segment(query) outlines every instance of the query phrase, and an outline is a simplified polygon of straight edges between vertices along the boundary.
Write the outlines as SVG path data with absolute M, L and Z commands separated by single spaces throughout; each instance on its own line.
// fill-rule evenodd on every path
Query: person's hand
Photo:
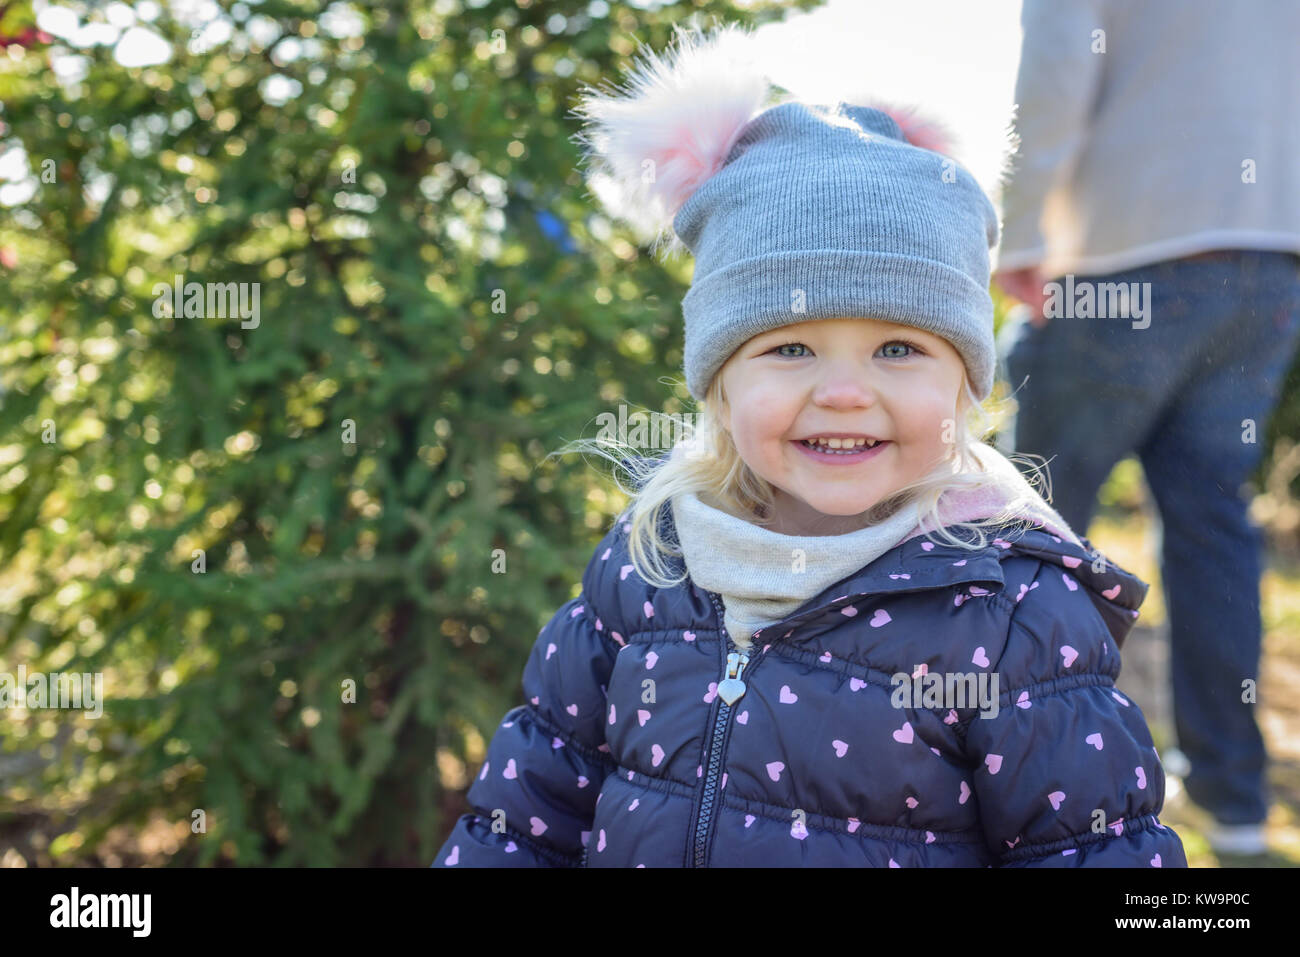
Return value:
M 1046 298 L 1043 288 L 1046 281 L 1038 265 L 1021 269 L 995 272 L 993 280 L 1003 292 L 1030 306 L 1029 320 L 1037 327 L 1044 327 L 1048 321 L 1044 313 Z

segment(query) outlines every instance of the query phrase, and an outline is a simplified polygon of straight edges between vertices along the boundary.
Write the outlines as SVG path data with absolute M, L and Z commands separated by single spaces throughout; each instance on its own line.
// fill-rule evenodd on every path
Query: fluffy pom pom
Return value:
M 947 156 L 966 167 L 989 196 L 996 200 L 1009 175 L 1018 143 L 1009 116 L 1000 129 L 975 118 L 967 118 L 951 106 L 932 104 L 920 109 L 872 94 L 851 94 L 842 98 L 844 102 L 862 105 L 886 113 L 898 124 L 906 140 L 913 145 Z
M 952 132 L 948 128 L 933 118 L 918 114 L 915 108 L 905 107 L 877 101 L 865 104 L 890 116 L 899 126 L 906 140 L 912 145 L 956 158 Z
M 742 26 L 730 22 L 705 35 L 696 27 L 675 27 L 676 48 L 670 46 L 663 57 L 643 47 L 640 58 L 627 71 L 625 90 L 600 91 L 586 85 L 573 114 L 587 122 L 576 138 L 589 165 L 588 184 L 594 196 L 610 214 L 653 238 L 653 249 L 666 257 L 685 248 L 671 227 L 674 216 L 690 196 L 720 169 L 744 127 L 764 106 L 771 92 L 770 80 L 755 58 L 749 35 Z

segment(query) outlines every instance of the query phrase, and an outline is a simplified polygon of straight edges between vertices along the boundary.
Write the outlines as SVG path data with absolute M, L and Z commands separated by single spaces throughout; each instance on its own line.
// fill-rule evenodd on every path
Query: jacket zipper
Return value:
M 727 658 L 717 691 L 720 702 L 707 749 L 709 756 L 704 776 L 704 791 L 694 834 L 692 867 L 706 867 L 708 838 L 722 766 L 722 752 L 726 726 L 732 712 L 732 706 L 745 694 L 746 688 L 741 675 L 751 659 L 747 653 L 739 651 L 726 628 L 724 612 L 717 595 L 708 592 L 718 614 L 722 632 L 726 642 Z

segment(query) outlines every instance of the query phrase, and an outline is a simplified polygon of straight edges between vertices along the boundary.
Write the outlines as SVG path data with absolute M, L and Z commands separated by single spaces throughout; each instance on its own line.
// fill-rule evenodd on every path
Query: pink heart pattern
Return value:
M 1018 603 L 1027 593 L 1035 588 L 1039 587 L 1039 582 L 1035 581 L 1032 585 L 1021 584 L 1019 592 L 1015 600 Z
M 909 721 L 905 721 L 902 726 L 891 731 L 891 737 L 898 743 L 908 745 L 916 743 L 917 733 Z M 987 753 L 982 760 L 989 775 L 999 775 L 1005 762 L 1005 754 Z M 771 782 L 780 783 L 788 767 L 781 761 L 770 761 L 762 766 Z M 885 607 L 870 610 L 869 624 L 874 628 L 882 627 L 894 620 Z M 782 704 L 798 704 L 801 696 L 788 683 L 779 687 L 778 702 Z M 984 669 L 991 668 L 991 658 L 985 645 L 975 648 L 971 663 Z M 959 606 L 967 599 L 990 595 L 989 590 L 968 584 L 965 594 L 956 596 L 955 604 Z M 661 743 L 652 743 L 650 750 L 653 767 L 658 768 L 666 762 L 667 753 Z M 1060 649 L 1064 667 L 1069 668 L 1079 659 L 1080 651 L 1064 644 Z M 830 665 L 838 660 L 853 661 L 852 652 L 846 652 L 840 660 L 828 649 L 816 654 L 821 665 Z M 548 831 L 549 825 L 539 816 L 528 817 L 531 835 L 539 836 Z M 601 631 L 604 624 L 583 604 L 570 609 L 570 615 L 574 620 L 585 613 L 596 622 L 596 630 Z M 961 806 L 967 803 L 974 794 L 970 781 L 959 781 L 958 801 Z M 837 759 L 844 759 L 851 747 L 848 742 L 837 737 L 830 742 Z M 564 711 L 576 719 L 582 712 L 578 701 L 564 705 L 552 699 L 547 700 L 550 707 L 562 706 Z M 502 777 L 517 781 L 520 770 L 514 758 L 506 759 Z M 1013 598 L 1018 603 L 1040 584 L 1040 580 L 1016 585 L 1018 592 Z M 1058 813 L 1067 794 L 1062 790 L 1055 790 L 1046 795 L 1050 805 Z M 1102 734 L 1098 731 L 1087 735 L 1084 741 L 1100 752 L 1105 748 Z M 1144 768 L 1140 765 L 1133 768 L 1138 790 L 1146 790 L 1148 778 Z M 633 707 L 638 723 L 643 729 L 654 715 L 649 709 Z M 802 841 L 809 837 L 809 830 L 798 821 L 791 826 L 791 836 Z M 1032 706 L 1028 691 L 1019 691 L 1014 702 L 1017 708 L 1027 709 Z M 653 651 L 646 651 L 643 659 L 647 670 L 654 670 L 661 656 Z M 860 606 L 844 605 L 838 609 L 845 618 L 853 618 L 864 609 Z M 868 682 L 858 677 L 849 677 L 850 692 L 857 692 L 866 688 Z M 948 709 L 942 720 L 945 725 L 960 724 L 960 717 L 955 709 Z M 717 696 L 717 681 L 709 682 L 708 691 L 703 698 L 705 703 L 712 703 Z M 655 604 L 645 599 L 642 608 L 645 620 L 655 618 Z M 904 803 L 910 811 L 919 808 L 919 796 L 905 793 Z M 1079 591 L 1079 580 L 1069 575 L 1062 575 L 1063 583 L 1071 591 Z M 456 865 L 461 859 L 456 845 L 445 858 L 444 865 Z M 545 660 L 558 656 L 558 642 L 550 642 L 545 645 Z M 1075 569 L 1084 564 L 1080 559 L 1065 555 L 1062 560 L 1067 568 Z M 1101 593 L 1111 600 L 1118 598 L 1122 589 L 1119 584 Z M 1128 708 L 1132 704 L 1115 690 L 1110 693 L 1121 706 Z M 607 835 L 602 829 L 598 834 L 597 851 L 605 850 Z M 747 725 L 749 714 L 746 710 L 736 714 L 736 725 Z M 928 665 L 922 664 L 915 667 L 913 679 L 928 674 Z M 624 580 L 635 568 L 629 563 L 620 569 L 620 580 Z M 1123 831 L 1123 818 L 1106 826 L 1119 834 Z M 848 818 L 850 834 L 860 828 L 861 822 L 855 818 Z M 687 642 L 695 641 L 697 636 L 693 631 L 682 631 L 682 639 Z M 584 788 L 593 783 L 584 776 L 578 776 L 576 787 Z M 750 828 L 756 821 L 756 815 L 746 814 L 744 818 L 745 827 Z M 626 804 L 627 811 L 632 812 L 639 808 L 639 797 Z M 1016 834 L 1016 840 L 1003 840 L 1009 849 L 1017 847 L 1022 836 Z M 610 635 L 620 646 L 627 647 L 627 642 L 615 631 Z M 617 721 L 613 702 L 609 706 L 609 722 L 612 726 Z M 565 746 L 565 741 L 558 737 L 552 737 L 552 748 L 557 749 Z M 759 647 L 762 632 L 774 630 L 767 627 L 754 635 L 754 647 Z M 480 780 L 487 780 L 489 765 L 485 761 L 479 775 Z M 892 580 L 909 579 L 913 577 L 905 573 L 890 574 Z M 935 840 L 933 831 L 925 831 L 925 842 L 929 844 Z M 1161 867 L 1160 855 L 1156 853 L 1150 862 L 1152 866 Z M 519 851 L 519 847 L 512 842 L 506 846 L 506 853 Z M 720 788 L 726 788 L 728 775 L 723 771 Z M 530 699 L 535 707 L 540 707 L 539 698 L 535 696 Z M 586 846 L 589 832 L 583 832 L 583 845 Z M 923 548 L 929 552 L 934 546 L 923 542 Z M 611 753 L 607 744 L 599 748 L 607 754 Z M 898 867 L 898 863 L 890 857 L 889 866 Z M 933 753 L 942 757 L 939 749 L 931 747 Z M 1011 545 L 1000 541 L 996 543 L 1005 548 Z M 611 552 L 608 548 L 602 558 L 607 559 Z M 702 777 L 702 765 L 697 770 L 697 776 Z M 762 645 L 763 654 L 772 646 Z M 911 619 L 905 619 L 905 628 L 910 626 Z M 812 691 L 806 690 L 816 698 L 815 685 Z M 963 560 L 952 564 L 965 565 L 967 561 Z M 677 749 L 676 741 L 669 741 L 670 745 Z M 786 675 L 798 678 L 792 670 Z M 633 772 L 628 771 L 629 780 L 634 778 Z M 724 630 L 718 637 L 725 639 L 726 634 Z M 783 637 L 790 638 L 793 629 Z M 839 601 L 849 600 L 844 595 Z M 747 648 L 752 657 L 755 652 Z M 602 692 L 608 693 L 602 684 Z M 1000 646 L 994 646 L 1001 653 Z

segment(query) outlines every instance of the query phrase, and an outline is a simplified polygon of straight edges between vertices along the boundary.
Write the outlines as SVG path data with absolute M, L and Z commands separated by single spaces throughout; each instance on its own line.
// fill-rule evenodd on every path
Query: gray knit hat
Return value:
M 982 401 L 992 390 L 995 361 L 989 251 L 999 240 L 998 214 L 974 177 L 956 161 L 936 151 L 944 145 L 934 129 L 869 106 L 808 104 L 792 100 L 762 108 L 771 88 L 764 76 L 744 67 L 730 26 L 708 40 L 679 32 L 682 45 L 667 65 L 652 54 L 633 76 L 633 95 L 616 99 L 597 93 L 586 97 L 579 113 L 593 122 L 583 137 L 599 167 L 593 184 L 613 182 L 601 200 L 625 220 L 651 227 L 675 249 L 684 244 L 696 258 L 692 287 L 684 298 L 686 383 L 694 398 L 703 399 L 716 372 L 740 346 L 757 334 L 789 324 L 818 319 L 867 317 L 913 326 L 946 338 L 964 359 L 973 391 Z

